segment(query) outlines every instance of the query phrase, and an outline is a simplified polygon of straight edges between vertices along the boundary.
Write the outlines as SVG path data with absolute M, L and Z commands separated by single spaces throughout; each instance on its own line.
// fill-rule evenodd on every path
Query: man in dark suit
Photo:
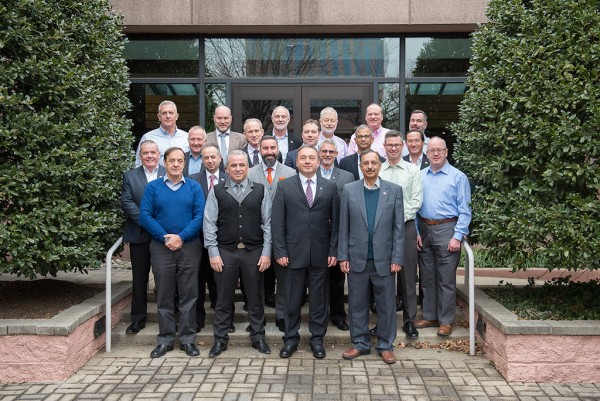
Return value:
M 349 172 L 354 175 L 355 180 L 363 179 L 361 170 L 359 167 L 360 154 L 365 151 L 372 148 L 373 140 L 373 136 L 370 128 L 366 125 L 360 125 L 356 130 L 354 136 L 356 140 L 356 145 L 358 148 L 357 152 L 342 159 L 339 164 L 339 168 Z M 380 156 L 381 164 L 386 159 Z
M 325 178 L 336 184 L 338 195 L 343 194 L 344 186 L 349 183 L 355 181 L 352 174 L 335 166 L 335 162 L 338 152 L 335 142 L 330 139 L 326 139 L 321 142 L 319 150 L 321 161 L 319 172 L 321 177 Z M 329 269 L 330 293 L 330 318 L 332 323 L 340 330 L 347 331 L 349 327 L 346 321 L 347 316 L 344 306 L 344 293 L 345 273 L 340 271 L 339 264 Z
M 216 108 L 215 110 L 213 119 L 216 127 L 216 130 L 207 134 L 206 145 L 211 144 L 216 146 L 219 148 L 222 158 L 222 164 L 226 166 L 227 162 L 228 153 L 234 150 L 241 150 L 246 144 L 246 138 L 240 133 L 230 131 L 232 120 L 231 110 L 227 106 L 221 105 Z
M 277 141 L 279 150 L 282 155 L 282 160 L 285 160 L 289 151 L 299 148 L 303 142 L 299 137 L 288 130 L 288 125 L 290 121 L 290 112 L 285 106 L 278 106 L 274 108 L 271 116 L 271 120 L 273 125 L 272 135 Z
M 372 285 L 377 307 L 377 350 L 385 363 L 392 364 L 396 362 L 393 351 L 397 328 L 395 301 L 395 274 L 400 271 L 404 262 L 403 256 L 404 244 L 404 213 L 402 188 L 378 177 L 381 165 L 378 155 L 374 150 L 366 150 L 361 156 L 361 168 L 365 179 L 347 185 L 344 191 L 340 208 L 339 245 L 338 254 L 342 271 L 348 274 L 349 310 L 351 318 L 350 325 L 351 338 L 354 346 L 342 353 L 343 359 L 353 359 L 361 355 L 369 354 L 372 346 L 368 328 L 369 312 L 367 300 L 370 295 Z
M 249 169 L 248 178 L 253 182 L 260 183 L 265 186 L 272 199 L 274 199 L 278 183 L 284 179 L 295 176 L 296 171 L 278 161 L 276 155 L 281 154 L 278 149 L 278 145 L 276 139 L 271 136 L 263 136 L 259 144 L 262 158 L 262 163 Z M 265 305 L 276 308 L 276 324 L 280 331 L 285 332 L 285 295 L 287 292 L 285 288 L 285 280 L 282 278 L 286 271 L 274 261 L 273 268 L 265 271 L 264 276 Z
M 121 201 L 121 207 L 127 216 L 124 228 L 123 241 L 129 243 L 132 268 L 132 290 L 131 323 L 126 330 L 127 334 L 136 334 L 145 327 L 147 312 L 147 289 L 151 264 L 149 247 L 151 240 L 149 233 L 140 225 L 139 217 L 140 205 L 144 189 L 148 182 L 165 175 L 164 167 L 159 165 L 160 152 L 156 143 L 150 140 L 146 140 L 140 144 L 140 158 L 142 165 L 123 174 Z
M 213 145 L 206 145 L 202 151 L 203 167 L 199 173 L 190 175 L 190 177 L 201 185 L 206 200 L 210 191 L 215 186 L 224 183 L 228 178 L 227 174 L 220 170 L 221 160 L 221 156 L 217 147 Z M 204 245 L 202 248 L 202 258 L 198 275 L 198 283 L 199 287 L 198 296 L 198 300 L 196 306 L 196 332 L 200 332 L 205 325 L 206 312 L 204 306 L 206 295 L 206 288 L 208 288 L 210 302 L 213 309 L 216 305 L 217 295 L 217 288 L 214 278 L 213 271 L 210 267 L 208 252 Z
M 429 166 L 430 164 L 429 160 L 426 155 L 423 151 L 424 147 L 424 143 L 425 137 L 422 131 L 416 129 L 412 129 L 407 132 L 406 137 L 406 143 L 408 148 L 409 154 L 403 157 L 404 160 L 416 166 L 421 170 L 422 170 Z
M 206 133 L 203 127 L 199 126 L 194 126 L 188 130 L 188 142 L 190 151 L 185 153 L 185 164 L 183 172 L 184 177 L 200 172 L 202 165 L 202 160 L 201 151 L 206 141 Z
M 287 291 L 284 346 L 280 351 L 280 357 L 289 358 L 297 349 L 300 337 L 298 332 L 300 326 L 305 280 L 308 276 L 309 298 L 309 329 L 312 335 L 309 341 L 314 358 L 322 359 L 326 354 L 323 344 L 323 338 L 327 330 L 329 293 L 328 269 L 336 264 L 337 246 L 337 225 L 339 201 L 335 184 L 318 176 L 319 156 L 317 149 L 304 144 L 299 150 L 297 160 L 299 175 L 281 181 L 278 185 L 273 206 L 272 219 L 273 244 L 275 257 L 280 265 L 287 269 L 285 276 Z
M 320 135 L 320 131 L 319 122 L 313 119 L 310 119 L 305 121 L 302 127 L 302 137 L 303 145 L 317 147 Z M 298 148 L 289 152 L 288 153 L 285 160 L 285 165 L 294 169 L 298 171 L 296 163 L 298 151 Z
M 262 184 L 255 183 L 247 179 L 248 167 L 246 154 L 239 150 L 231 152 L 227 166 L 230 177 L 223 185 L 215 186 L 208 196 L 205 212 L 204 233 L 205 245 L 209 253 L 211 267 L 215 272 L 215 278 L 218 288 L 218 295 L 213 326 L 215 343 L 209 352 L 209 357 L 216 357 L 226 350 L 229 338 L 228 333 L 233 321 L 234 292 L 239 278 L 242 281 L 246 290 L 252 347 L 265 354 L 272 353 L 265 339 L 265 329 L 262 278 L 262 272 L 269 268 L 271 263 L 271 198 Z

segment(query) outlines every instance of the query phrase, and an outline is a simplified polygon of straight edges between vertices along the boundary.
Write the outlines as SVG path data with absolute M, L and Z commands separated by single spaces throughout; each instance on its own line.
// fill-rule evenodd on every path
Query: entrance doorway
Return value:
M 246 84 L 233 84 L 232 91 L 233 131 L 243 132 L 243 122 L 249 118 L 256 118 L 262 121 L 266 134 L 270 134 L 272 129 L 271 112 L 277 106 L 282 105 L 289 109 L 291 118 L 288 128 L 293 132 L 300 136 L 302 123 L 309 118 L 318 120 L 320 111 L 326 107 L 333 107 L 338 113 L 338 124 L 336 135 L 348 140 L 357 126 L 364 123 L 364 110 L 372 101 L 372 85 L 368 84 L 334 85 L 320 84 L 310 85 L 268 85 Z

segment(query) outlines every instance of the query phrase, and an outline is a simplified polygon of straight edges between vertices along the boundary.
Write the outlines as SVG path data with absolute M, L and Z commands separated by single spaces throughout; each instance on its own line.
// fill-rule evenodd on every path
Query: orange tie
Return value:
M 267 167 L 268 176 L 267 174 L 267 179 L 269 184 L 272 185 L 273 180 L 272 173 L 273 170 L 270 166 L 268 169 Z

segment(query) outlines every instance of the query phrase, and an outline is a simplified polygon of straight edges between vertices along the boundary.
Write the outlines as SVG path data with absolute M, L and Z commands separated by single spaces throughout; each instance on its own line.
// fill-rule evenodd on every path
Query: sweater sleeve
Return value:
M 149 232 L 153 239 L 164 244 L 164 236 L 168 234 L 166 231 L 157 221 L 154 214 L 156 199 L 156 192 L 157 186 L 150 183 L 146 187 L 143 194 L 140 206 L 140 225 Z
M 192 219 L 178 235 L 185 242 L 199 237 L 200 231 L 202 230 L 202 226 L 205 204 L 204 195 L 201 186 L 194 181 L 190 180 L 192 193 L 193 199 L 193 204 Z

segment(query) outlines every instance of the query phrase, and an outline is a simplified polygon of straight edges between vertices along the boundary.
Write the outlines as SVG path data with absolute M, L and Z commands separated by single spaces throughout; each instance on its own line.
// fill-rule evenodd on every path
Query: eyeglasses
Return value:
M 373 137 L 370 135 L 359 135 L 355 137 L 358 139 L 369 139 Z
M 335 154 L 336 152 L 336 150 L 327 150 L 323 149 L 319 151 L 322 153 L 329 154 Z
M 403 144 L 385 144 L 386 147 L 391 149 L 394 148 L 402 148 L 403 146 Z
M 441 154 L 448 149 L 444 148 L 440 148 L 438 149 L 429 149 L 427 150 L 427 154 Z

